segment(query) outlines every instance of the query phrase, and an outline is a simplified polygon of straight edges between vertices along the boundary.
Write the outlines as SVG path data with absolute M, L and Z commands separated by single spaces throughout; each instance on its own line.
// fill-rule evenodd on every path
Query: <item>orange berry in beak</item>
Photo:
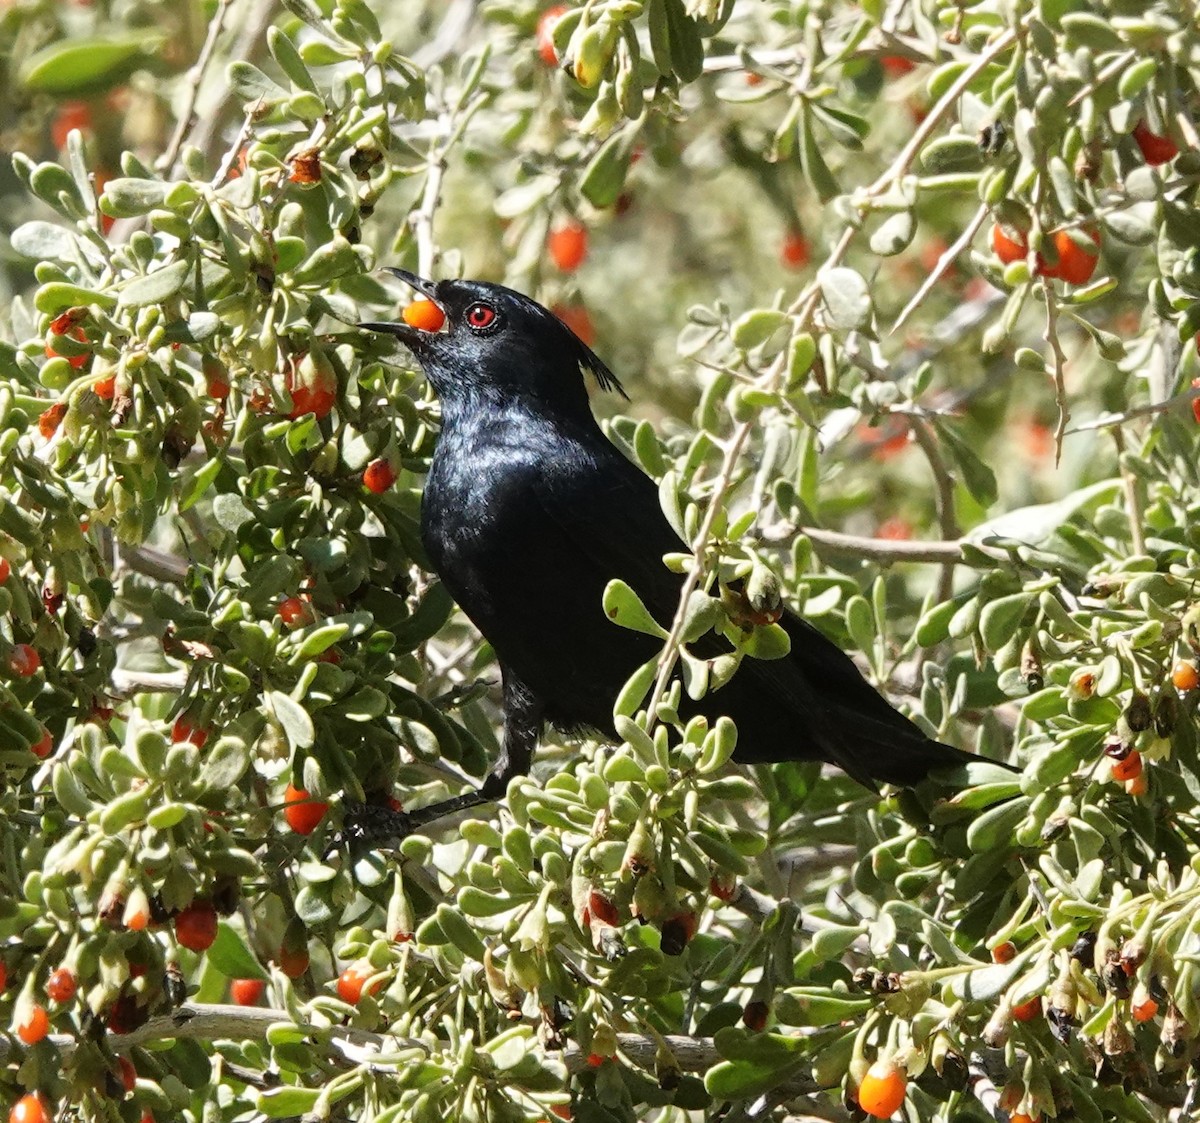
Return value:
M 432 332 L 439 331 L 445 321 L 444 313 L 435 303 L 429 300 L 419 299 L 408 305 L 403 311 L 402 316 L 405 323 L 421 331 Z

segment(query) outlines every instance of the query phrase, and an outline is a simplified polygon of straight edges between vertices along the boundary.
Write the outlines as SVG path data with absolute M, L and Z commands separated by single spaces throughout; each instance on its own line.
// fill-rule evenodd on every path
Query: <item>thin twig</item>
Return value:
M 957 540 L 961 533 L 955 511 L 955 482 L 946 464 L 931 423 L 919 419 L 911 419 L 910 425 L 915 441 L 921 448 L 928 462 L 936 484 L 936 511 L 943 538 L 947 540 Z M 940 578 L 938 594 L 940 600 L 948 599 L 953 590 L 954 563 L 949 561 L 944 564 Z
M 989 213 L 988 207 L 984 203 L 978 210 L 962 234 L 940 257 L 934 268 L 915 294 L 898 316 L 888 333 L 893 335 L 907 320 L 909 316 L 920 304 L 928 293 L 963 250 L 969 246 Z
M 156 162 L 156 170 L 167 175 L 172 171 L 187 136 L 195 122 L 195 109 L 202 83 L 215 51 L 217 41 L 222 31 L 232 0 L 219 0 L 216 10 L 209 24 L 207 35 L 197 60 L 187 73 L 185 81 L 186 95 L 184 105 L 177 119 L 176 127 L 164 153 Z
M 1191 388 L 1162 401 L 1132 408 L 1120 414 L 1107 414 L 1091 421 L 1081 423 L 1066 431 L 1067 435 L 1082 432 L 1122 425 L 1139 418 L 1166 412 L 1181 405 L 1194 402 L 1200 398 L 1200 387 Z
M 791 541 L 797 534 L 808 537 L 819 552 L 858 558 L 886 565 L 901 563 L 928 564 L 965 564 L 962 554 L 960 541 L 921 541 L 878 539 L 852 535 L 810 526 L 799 527 L 776 525 L 764 529 L 760 537 L 763 542 Z
M 1124 433 L 1119 427 L 1111 430 L 1117 448 L 1119 468 L 1125 497 L 1133 549 L 1135 554 L 1142 555 L 1146 554 L 1142 504 L 1137 479 L 1124 461 L 1122 455 L 1125 450 Z

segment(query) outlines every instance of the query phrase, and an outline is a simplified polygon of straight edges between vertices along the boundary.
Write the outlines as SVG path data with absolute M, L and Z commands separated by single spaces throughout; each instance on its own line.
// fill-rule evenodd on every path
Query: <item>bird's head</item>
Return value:
M 481 398 L 508 404 L 526 401 L 543 409 L 587 409 L 585 375 L 590 373 L 601 387 L 625 393 L 613 373 L 557 316 L 531 298 L 501 285 L 469 280 L 426 280 L 402 269 L 388 269 L 441 311 L 427 320 L 416 315 L 402 322 L 368 322 L 359 327 L 392 334 L 403 342 L 420 364 L 444 403 Z M 441 326 L 432 326 L 441 317 Z

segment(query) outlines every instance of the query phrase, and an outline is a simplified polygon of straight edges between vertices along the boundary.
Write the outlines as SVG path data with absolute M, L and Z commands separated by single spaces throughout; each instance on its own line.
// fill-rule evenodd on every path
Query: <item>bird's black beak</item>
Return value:
M 392 334 L 410 347 L 432 333 L 413 326 L 403 321 L 396 322 L 360 322 L 357 326 L 362 329 Z M 444 311 L 436 294 L 437 282 L 423 278 L 409 271 L 393 267 L 386 267 L 385 271 L 396 277 L 436 305 Z

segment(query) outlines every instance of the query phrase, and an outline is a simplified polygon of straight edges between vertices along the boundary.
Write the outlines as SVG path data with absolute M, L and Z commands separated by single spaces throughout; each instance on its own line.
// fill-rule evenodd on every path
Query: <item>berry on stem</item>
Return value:
M 888 1118 L 896 1112 L 903 1103 L 906 1095 L 907 1079 L 902 1069 L 889 1059 L 880 1058 L 871 1065 L 858 1088 L 858 1104 L 867 1114 L 880 1119 Z

